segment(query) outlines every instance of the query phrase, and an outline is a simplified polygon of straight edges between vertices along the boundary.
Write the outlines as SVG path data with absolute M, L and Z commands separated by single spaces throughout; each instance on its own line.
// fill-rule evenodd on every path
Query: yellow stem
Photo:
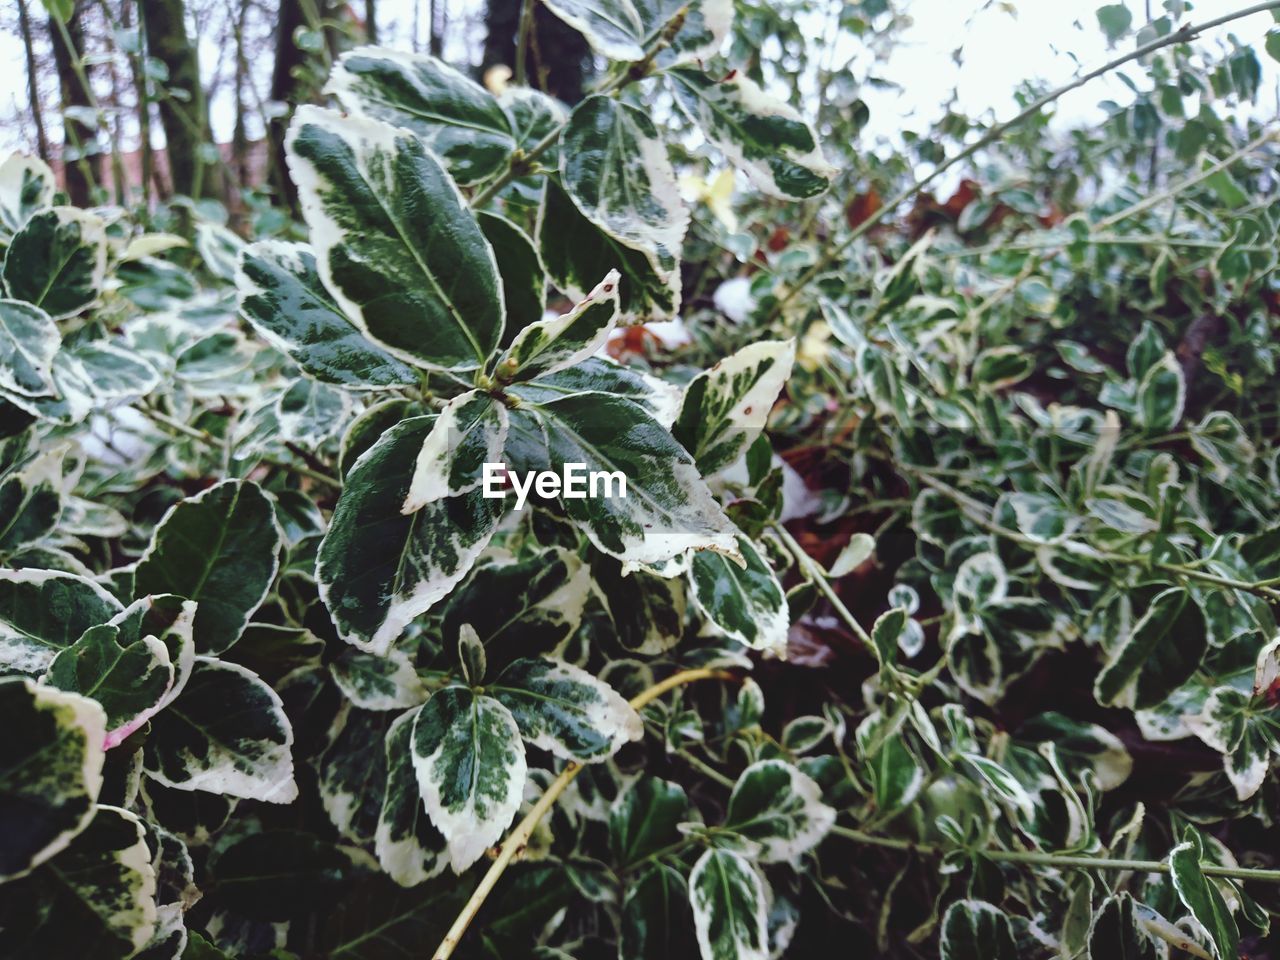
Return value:
M 475 916 L 513 859 L 524 851 L 534 830 L 562 793 L 583 768 L 576 763 L 570 761 L 499 848 L 499 853 L 433 955 L 434 960 L 449 960 Z M 709 679 L 733 680 L 735 676 L 727 671 L 709 668 L 697 668 L 679 672 L 643 691 L 630 701 L 630 705 L 638 711 L 670 690 L 688 683 Z

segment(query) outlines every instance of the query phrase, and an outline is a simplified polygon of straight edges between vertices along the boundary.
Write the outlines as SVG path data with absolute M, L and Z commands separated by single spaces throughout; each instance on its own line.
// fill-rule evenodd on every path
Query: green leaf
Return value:
M 320 798 L 331 823 L 341 836 L 358 845 L 374 841 L 384 795 L 386 777 L 384 742 L 392 717 L 387 712 L 362 710 L 344 705 L 329 728 L 327 740 L 315 763 Z
M 464 625 L 471 625 L 486 648 L 486 655 L 491 664 L 503 665 L 520 656 L 549 654 L 561 647 L 579 627 L 592 583 L 591 569 L 574 554 L 560 549 L 549 549 L 520 560 L 505 560 L 477 567 L 467 580 L 449 595 L 443 611 L 443 632 L 446 637 L 457 634 Z
M 275 829 L 254 832 L 218 846 L 209 860 L 209 872 L 216 880 L 218 898 L 239 915 L 255 920 L 286 921 L 312 910 L 322 910 L 340 900 L 346 875 L 352 871 L 352 860 L 337 846 L 300 830 Z
M 739 533 L 736 538 L 737 550 L 746 563 L 742 566 L 727 557 L 713 551 L 699 551 L 691 560 L 689 576 L 692 597 L 708 620 L 724 635 L 751 648 L 765 651 L 771 655 L 785 659 L 790 618 L 786 597 L 779 580 L 765 557 L 749 538 Z
M 765 883 L 749 862 L 738 854 L 727 850 L 711 848 L 703 853 L 694 866 L 689 877 L 689 892 L 693 910 L 695 931 L 703 960 L 766 960 L 769 956 L 766 916 L 767 904 Z
M 680 68 L 666 73 L 678 105 L 733 165 L 744 171 L 756 186 L 766 194 L 781 199 L 802 199 L 819 195 L 829 187 L 836 170 L 823 158 L 814 130 L 793 107 L 767 93 L 740 71 L 734 71 L 719 81 L 698 70 Z
M 493 250 L 502 280 L 504 302 L 507 314 L 507 321 L 500 346 L 507 347 L 519 332 L 531 324 L 541 320 L 545 311 L 546 293 L 545 289 L 546 271 L 534 242 L 520 227 L 506 218 L 490 212 L 480 211 L 476 215 L 480 227 Z
M 649 254 L 656 270 L 666 269 L 679 258 L 689 216 L 678 188 L 665 145 L 648 113 L 607 96 L 597 94 L 582 101 L 573 111 L 561 140 L 560 165 L 561 183 L 582 214 L 605 233 L 625 245 Z
M 304 373 L 321 381 L 353 389 L 367 389 L 417 384 L 415 371 L 368 340 L 343 312 L 320 280 L 314 252 L 306 245 L 267 239 L 246 247 L 241 254 L 236 275 L 240 310 L 262 337 L 297 363 Z
M 1097 9 L 1096 14 L 1099 25 L 1110 44 L 1114 43 L 1129 31 L 1133 20 L 1132 13 L 1124 3 L 1115 3 L 1102 6 Z
M 636 865 L 680 841 L 679 824 L 690 820 L 690 804 L 684 789 L 678 784 L 651 777 L 644 777 L 624 793 L 620 801 L 611 808 L 609 815 L 609 846 L 615 865 L 623 869 Z
M 871 631 L 871 638 L 881 665 L 892 667 L 896 662 L 901 638 L 906 630 L 910 618 L 904 608 L 895 607 L 876 618 Z
M 1144 320 L 1139 332 L 1130 345 L 1126 353 L 1126 364 L 1130 377 L 1136 381 L 1141 381 L 1152 367 L 1167 353 L 1162 335 L 1157 327 L 1149 320 Z
M 46 960 L 73 956 L 79 960 L 115 960 L 133 956 L 151 940 L 157 921 L 155 895 L 157 882 L 142 822 L 133 813 L 111 806 L 98 806 L 91 822 L 64 851 L 22 880 L 5 886 L 0 902 L 0 927 L 4 932 L 6 960 Z
M 1008 918 L 1001 910 L 986 902 L 977 900 L 962 900 L 950 905 L 942 921 L 940 944 L 940 960 L 1018 960 L 1018 952 Z
M 78 423 L 96 410 L 100 412 L 125 400 L 145 396 L 159 385 L 159 373 L 152 365 L 119 340 L 82 340 L 64 345 L 53 358 L 52 375 L 58 396 L 33 398 L 7 393 L 7 398 L 21 408 L 39 417 L 65 425 Z
M 469 370 L 483 366 L 502 338 L 505 310 L 494 254 L 455 184 L 415 136 L 384 123 L 304 105 L 294 115 L 286 145 L 322 280 L 341 308 L 362 331 L 396 357 L 421 367 Z
M 13 152 L 0 165 L 0 236 L 6 239 L 21 228 L 32 215 L 52 205 L 56 184 L 54 172 L 40 159 Z
M 91 821 L 102 782 L 106 718 L 100 706 L 91 700 L 36 684 L 23 678 L 0 679 L 0 723 L 8 733 L 0 742 L 0 883 L 23 875 L 66 848 Z M 6 887 L 0 903 L 7 902 L 10 888 Z
M 1239 954 L 1239 932 L 1230 911 L 1217 887 L 1204 876 L 1201 867 L 1204 854 L 1203 840 L 1193 826 L 1188 825 L 1183 832 L 1183 840 L 1170 851 L 1169 858 L 1172 881 L 1179 900 L 1209 937 L 1215 956 L 1220 960 L 1235 960 Z
M 533 322 L 520 331 L 496 365 L 496 376 L 501 384 L 530 380 L 578 364 L 599 351 L 607 342 L 616 322 L 620 303 L 618 290 L 620 279 L 618 271 L 612 270 L 587 296 L 566 314 Z
M 286 442 L 295 442 L 311 448 L 317 447 L 343 427 L 349 415 L 349 399 L 347 394 L 330 386 L 305 378 L 298 378 L 279 397 L 275 405 L 276 422 L 279 426 L 279 438 Z
M 293 732 L 279 696 L 250 670 L 232 663 L 197 657 L 191 676 L 178 697 L 152 720 L 152 731 L 145 745 L 145 768 L 148 775 L 162 785 L 179 790 L 200 791 L 279 804 L 291 803 L 297 796 L 292 757 Z M 235 704 L 237 709 L 228 711 L 228 704 Z
M 1218 686 L 1210 693 L 1200 713 L 1185 718 L 1186 725 L 1200 740 L 1223 755 L 1224 767 L 1240 801 L 1247 800 L 1261 788 L 1268 772 L 1273 753 L 1280 753 L 1280 748 L 1269 708 L 1255 702 L 1253 697 L 1230 686 Z
M 1156 941 L 1149 937 L 1138 913 L 1136 902 L 1126 891 L 1105 899 L 1094 916 L 1088 939 L 1089 956 L 1096 958 L 1108 957 L 1117 960 L 1159 960 L 1162 954 Z
M 106 712 L 108 733 L 116 734 L 125 726 L 134 729 L 157 711 L 163 699 L 174 683 L 175 671 L 166 646 L 155 637 L 122 638 L 120 626 L 104 624 L 88 629 L 76 643 L 62 651 L 55 657 L 44 679 L 49 685 L 96 700 Z
M 621 273 L 619 323 L 668 320 L 677 315 L 681 298 L 681 275 L 674 259 L 655 264 L 650 255 L 625 245 L 604 232 L 583 214 L 555 178 L 547 178 L 538 215 L 537 230 L 539 250 L 548 275 L 556 287 L 572 299 L 581 301 L 599 280 L 615 269 Z
M 620 364 L 603 356 L 592 356 L 578 364 L 543 376 L 536 380 L 519 385 L 518 394 L 522 398 L 540 402 L 569 395 L 588 394 L 606 394 L 627 399 L 639 405 L 664 427 L 670 428 L 676 416 L 681 399 L 680 388 L 659 378 Z
M 1137 400 L 1137 423 L 1151 434 L 1171 431 L 1181 420 L 1186 398 L 1186 384 L 1183 370 L 1172 352 L 1166 352 L 1163 357 L 1148 370 L 1138 385 Z
M 32 458 L 19 469 L 7 474 L 0 474 L 0 557 L 10 556 L 25 546 L 40 541 L 57 527 L 63 511 L 63 464 L 65 451 L 55 448 Z M 62 533 L 72 533 L 70 523 L 63 523 Z
M 55 322 L 41 309 L 19 300 L 0 299 L 0 388 L 27 396 L 49 396 L 56 392 L 52 369 L 53 359 L 61 343 L 61 338 Z
M 348 112 L 381 121 L 412 131 L 445 165 L 458 184 L 471 184 L 490 178 L 504 168 L 516 146 L 510 120 L 496 100 L 484 88 L 435 57 L 377 47 L 360 47 L 343 54 L 331 73 L 324 91 L 334 96 Z
M 638 405 L 622 398 L 601 394 L 578 394 L 538 403 L 523 403 L 511 412 L 511 429 L 505 456 L 508 468 L 520 471 L 556 469 L 560 464 L 581 463 L 589 473 L 621 474 L 626 480 L 626 496 L 560 497 L 559 502 L 568 518 L 582 528 L 597 548 L 628 563 L 658 564 L 694 549 L 713 549 L 736 556 L 736 541 L 730 524 L 697 471 L 690 457 L 665 429 Z
M 89 628 L 108 621 L 123 610 L 121 604 L 97 583 L 84 577 L 52 570 L 0 570 L 0 670 L 36 675 L 43 673 L 60 651 L 70 646 Z
M 689 912 L 690 895 L 685 878 L 673 867 L 659 862 L 646 867 L 627 883 L 623 899 L 618 944 L 618 960 L 647 960 L 658 956 L 667 960 L 684 960 L 695 955 L 695 940 Z
M 374 654 L 383 654 L 411 621 L 444 597 L 467 573 L 492 536 L 503 513 L 503 501 L 483 498 L 480 490 L 434 502 L 409 515 L 402 514 L 416 459 L 436 418 L 431 416 L 407 419 L 391 428 L 358 460 L 350 472 L 319 551 L 316 575 L 320 593 L 343 640 Z
M 466 688 L 452 685 L 434 694 L 417 712 L 412 731 L 413 763 L 422 800 L 433 824 L 446 839 L 450 863 L 456 874 L 465 870 L 501 838 L 519 807 L 526 779 L 525 753 L 516 722 L 506 707 L 492 697 L 478 695 Z
M 584 670 L 563 661 L 539 657 L 514 661 L 486 690 L 510 711 L 523 737 L 535 746 L 565 759 L 588 763 L 600 762 L 612 757 L 625 743 L 641 739 L 644 726 L 639 715 L 616 691 Z
M 379 864 L 401 886 L 415 886 L 441 873 L 447 864 L 445 839 L 432 823 L 420 797 L 413 753 L 413 725 L 419 711 L 415 709 L 402 714 L 394 720 L 385 737 L 387 780 L 375 835 L 375 848 Z
M 1170 588 L 1157 595 L 1143 616 L 1121 640 L 1095 681 L 1095 695 L 1101 704 L 1127 706 L 1137 709 L 1153 708 L 1193 675 L 1207 648 L 1207 635 L 1204 617 L 1199 607 L 1183 588 Z
M 381 655 L 375 655 L 349 646 L 339 654 L 328 667 L 338 687 L 351 703 L 362 710 L 386 711 L 415 706 L 425 701 L 427 692 L 407 653 L 394 647 Z
M 458 660 L 462 668 L 465 683 L 474 686 L 483 683 L 488 669 L 486 650 L 475 628 L 468 622 L 459 627 L 457 647 Z
M 266 598 L 278 570 L 278 555 L 284 542 L 270 497 L 253 481 L 225 480 L 192 497 L 176 503 L 156 527 L 151 542 L 136 568 L 135 589 L 139 595 L 170 593 L 198 602 L 193 633 L 198 653 L 221 654 L 237 643 L 252 614 Z
M 482 484 L 484 464 L 499 461 L 508 430 L 508 416 L 505 406 L 484 392 L 474 390 L 463 393 L 449 401 L 437 416 L 418 453 L 411 483 L 402 508 L 403 513 L 410 514 L 428 505 L 475 491 Z
M 718 362 L 715 366 L 695 377 L 686 387 L 680 411 L 672 430 L 675 437 L 693 456 L 701 472 L 708 476 L 733 464 L 761 434 L 780 391 L 790 375 L 795 356 L 795 340 L 759 341 Z
M 704 59 L 717 53 L 732 24 L 734 6 L 728 0 L 561 0 L 552 0 L 545 5 L 556 15 L 583 34 L 594 51 L 610 60 L 637 61 L 654 51 L 665 28 L 679 16 L 684 17 L 666 49 L 657 51 L 657 62 L 663 66 Z
M 107 247 L 105 225 L 99 217 L 73 207 L 55 207 L 32 215 L 11 241 L 3 263 L 4 284 L 10 298 L 24 301 L 43 310 L 54 320 L 72 317 L 96 302 L 101 292 L 105 276 Z
M 1025 379 L 1035 371 L 1035 357 L 1022 347 L 1010 345 L 985 349 L 974 359 L 972 373 L 972 382 L 976 386 L 989 391 L 1003 390 Z
M 724 827 L 760 845 L 758 860 L 763 863 L 787 862 L 795 863 L 822 840 L 835 822 L 835 811 L 822 802 L 822 793 L 817 783 L 790 764 L 780 760 L 762 760 L 751 765 L 740 775 L 731 794 L 724 822 Z

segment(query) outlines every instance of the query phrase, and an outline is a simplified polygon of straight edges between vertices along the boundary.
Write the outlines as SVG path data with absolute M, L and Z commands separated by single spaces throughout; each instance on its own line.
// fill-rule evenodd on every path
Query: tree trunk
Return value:
M 100 180 L 100 156 L 94 127 L 84 123 L 78 117 L 66 115 L 69 108 L 92 110 L 89 93 L 76 65 L 83 60 L 84 44 L 80 5 L 76 4 L 67 23 L 61 24 L 51 15 L 48 25 L 62 100 L 64 139 L 62 151 L 66 189 L 71 202 L 78 206 L 89 206 L 94 202 L 93 193 Z M 83 66 L 84 80 L 91 80 L 88 67 Z
M 26 0 L 18 0 L 18 9 L 20 32 L 23 43 L 26 63 L 29 104 L 35 129 L 37 150 L 40 159 L 47 163 L 51 160 L 51 153 L 43 121 L 43 113 L 39 95 L 37 79 L 37 68 L 34 49 L 34 41 L 26 4 Z
M 285 160 L 284 139 L 293 110 L 298 104 L 299 83 L 297 74 L 304 65 L 304 53 L 294 42 L 295 31 L 306 23 L 302 0 L 280 0 L 275 40 L 275 53 L 269 99 L 274 102 L 286 105 L 287 111 L 281 115 L 272 117 L 268 126 L 268 143 L 270 151 L 271 178 L 278 191 L 278 198 L 283 204 L 296 213 L 298 209 L 297 191 L 289 175 Z
M 165 135 L 171 182 L 175 192 L 192 197 L 220 197 L 222 184 L 221 167 L 217 162 L 206 162 L 201 146 L 212 142 L 206 101 L 200 78 L 198 52 L 186 34 L 184 0 L 147 0 L 138 6 L 142 13 L 148 54 L 164 64 L 169 76 L 167 86 L 171 94 L 158 101 L 160 119 Z
M 535 0 L 528 1 L 535 4 L 530 34 L 526 39 L 525 59 L 531 65 L 533 73 L 528 82 L 572 105 L 582 99 L 591 62 L 590 50 L 581 34 L 567 25 Z M 524 0 L 488 0 L 485 13 L 486 33 L 482 71 L 497 64 L 504 64 L 514 69 L 518 60 L 516 47 Z
M 433 56 L 442 57 L 444 44 L 444 36 L 447 29 L 448 19 L 447 0 L 431 0 L 431 13 L 429 47 L 429 51 Z
M 365 0 L 365 33 L 367 42 L 371 44 L 378 44 L 378 36 L 376 0 Z

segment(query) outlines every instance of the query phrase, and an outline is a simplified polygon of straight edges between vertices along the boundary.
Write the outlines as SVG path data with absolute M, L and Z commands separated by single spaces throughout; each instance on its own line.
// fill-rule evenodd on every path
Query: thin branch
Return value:
M 1268 0 L 1198 24 L 1188 24 L 1163 37 L 1157 38 L 1078 77 L 1039 98 L 1011 119 L 996 125 L 976 141 L 895 195 L 838 243 L 829 248 L 775 303 L 766 322 L 776 320 L 791 301 L 815 279 L 836 262 L 853 243 L 876 226 L 903 203 L 917 194 L 945 172 L 1001 138 L 1007 132 L 1038 113 L 1046 106 L 1072 91 L 1134 60 L 1167 46 L 1188 42 L 1202 32 L 1254 14 L 1280 8 L 1280 0 Z
M 433 955 L 434 960 L 447 960 L 454 952 L 471 922 L 515 856 L 523 852 L 534 830 L 562 793 L 582 769 L 578 763 L 570 762 L 546 790 L 528 813 L 502 843 L 497 856 Z M 630 705 L 638 711 L 670 690 L 689 683 L 708 679 L 729 680 L 736 679 L 734 675 L 725 671 L 708 668 L 698 668 L 679 672 L 648 688 L 630 701 Z

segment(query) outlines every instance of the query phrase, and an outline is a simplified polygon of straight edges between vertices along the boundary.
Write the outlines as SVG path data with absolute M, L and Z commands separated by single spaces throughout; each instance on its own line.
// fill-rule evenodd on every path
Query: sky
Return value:
M 864 136 L 891 142 L 903 126 L 919 130 L 941 115 L 940 105 L 956 90 L 959 109 L 976 116 L 986 111 L 999 120 L 1017 112 L 1012 93 L 1022 80 L 1036 77 L 1058 86 L 1080 70 L 1107 61 L 1117 52 L 1108 50 L 1095 17 L 1096 0 L 910 0 L 903 6 L 913 20 L 882 76 L 900 85 L 901 91 L 868 90 L 862 94 L 871 108 L 871 122 Z M 1102 118 L 1098 103 L 1111 97 L 1123 103 L 1132 96 L 1118 78 L 1102 78 L 1063 98 L 1057 109 L 1057 123 L 1068 125 Z M 12 65 L 0 74 L 0 116 L 12 117 L 23 111 L 26 98 L 21 42 L 14 33 L 0 33 L 0 62 Z M 386 44 L 409 47 L 412 39 L 414 0 L 379 0 L 380 26 Z M 1273 21 L 1270 13 L 1260 13 L 1205 34 L 1205 42 L 1224 41 L 1230 33 L 1257 46 Z M 1280 66 L 1260 51 L 1265 76 L 1258 113 L 1276 117 Z M 1189 19 L 1197 23 L 1248 5 L 1251 0 L 1197 0 Z M 227 96 L 212 104 L 212 121 L 217 139 L 228 140 L 234 112 Z M 0 152 L 25 146 L 21 126 L 3 122 L 0 126 Z M 1127 0 L 1136 24 L 1145 21 L 1144 0 Z M 459 13 L 478 9 L 478 0 L 451 0 L 450 7 Z M 419 30 L 425 42 L 427 2 L 423 1 Z M 211 47 L 201 50 L 205 64 L 215 61 L 218 52 Z M 964 48 L 961 64 L 953 62 L 951 53 L 961 40 Z M 1134 44 L 1130 38 L 1121 41 L 1121 50 Z M 1158 12 L 1163 0 L 1149 0 Z M 459 38 L 455 57 L 465 42 Z M 822 32 L 816 23 L 813 36 Z

